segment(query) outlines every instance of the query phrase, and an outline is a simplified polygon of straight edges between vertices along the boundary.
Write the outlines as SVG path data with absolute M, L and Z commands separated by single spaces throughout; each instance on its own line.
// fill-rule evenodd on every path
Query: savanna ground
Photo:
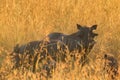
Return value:
M 69 67 L 70 71 L 69 72 L 65 72 L 63 68 L 67 65 L 66 64 L 60 63 L 57 65 L 57 69 L 53 72 L 53 77 L 48 79 L 49 80 L 109 80 L 102 68 L 104 65 L 103 60 L 102 58 L 105 53 L 108 53 L 112 55 L 117 59 L 119 64 L 120 56 L 120 5 L 119 0 L 58 0 L 6 0 L 0 0 L 0 79 L 7 80 L 42 80 L 45 78 L 40 76 L 39 72 L 34 74 L 28 70 L 10 70 L 13 65 L 13 64 L 9 56 L 9 54 L 13 49 L 14 45 L 18 43 L 23 44 L 30 41 L 43 39 L 46 35 L 52 32 L 62 32 L 66 34 L 68 34 L 72 33 L 76 31 L 76 24 L 78 23 L 82 25 L 90 26 L 94 24 L 98 25 L 97 31 L 96 31 L 99 35 L 96 39 L 97 42 L 92 50 L 88 56 L 90 61 L 82 70 L 81 72 L 77 72 L 79 71 L 79 67 L 76 62 L 76 65 L 74 70 L 73 70 Z M 118 80 L 120 80 L 120 76 L 118 76 Z M 120 73 L 120 68 L 118 72 Z

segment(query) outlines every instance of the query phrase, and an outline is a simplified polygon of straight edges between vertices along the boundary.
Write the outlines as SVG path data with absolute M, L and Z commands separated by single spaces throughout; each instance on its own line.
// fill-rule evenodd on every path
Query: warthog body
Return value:
M 116 80 L 116 76 L 118 75 L 118 61 L 112 56 L 106 54 L 104 55 L 105 63 L 104 69 L 108 74 L 108 78 L 109 76 L 112 80 Z

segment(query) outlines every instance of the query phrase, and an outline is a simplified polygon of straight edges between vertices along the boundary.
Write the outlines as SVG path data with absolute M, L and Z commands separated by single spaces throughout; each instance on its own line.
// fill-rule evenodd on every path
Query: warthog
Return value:
M 108 78 L 109 76 L 112 80 L 116 80 L 116 76 L 118 75 L 118 62 L 114 57 L 107 54 L 104 55 L 105 63 L 104 69 L 108 74 Z
M 49 34 L 47 37 L 49 40 L 47 41 L 42 40 L 40 41 L 33 41 L 21 46 L 16 45 L 16 47 L 15 47 L 13 52 L 17 54 L 16 59 L 15 57 L 16 61 L 16 67 L 18 67 L 20 63 L 20 59 L 19 55 L 24 54 L 29 55 L 29 63 L 33 62 L 33 72 L 37 71 L 36 70 L 37 64 L 43 60 L 41 59 L 47 58 L 45 57 L 50 56 L 53 60 L 54 61 L 49 60 L 47 64 L 48 65 L 46 66 L 55 67 L 55 63 L 58 58 L 60 57 L 62 61 L 65 61 L 66 55 L 66 51 L 67 49 L 70 53 L 71 52 L 75 50 L 78 50 L 76 51 L 80 52 L 84 49 L 85 50 L 85 54 L 81 57 L 80 62 L 80 63 L 84 64 L 84 62 L 83 62 L 87 57 L 88 54 L 94 45 L 95 43 L 95 39 L 94 41 L 95 36 L 99 35 L 95 33 L 94 34 L 93 30 L 96 30 L 97 26 L 98 25 L 94 25 L 90 27 L 82 26 L 78 24 L 77 23 L 77 27 L 78 31 L 69 35 L 68 35 L 61 33 L 57 33 L 59 32 Z M 32 57 L 34 56 L 34 60 L 32 62 L 31 57 Z M 50 65 L 52 63 L 54 64 L 51 66 Z M 50 71 L 49 69 L 48 73 L 48 75 Z

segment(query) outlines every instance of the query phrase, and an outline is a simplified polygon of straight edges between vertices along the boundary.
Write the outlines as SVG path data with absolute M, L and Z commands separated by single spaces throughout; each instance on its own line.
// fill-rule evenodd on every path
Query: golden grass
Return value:
M 85 76 L 81 73 L 78 74 L 76 73 L 79 67 L 76 66 L 76 70 L 72 70 L 67 74 L 61 71 L 64 69 L 58 67 L 54 74 L 52 80 L 106 80 L 101 70 L 102 66 L 99 64 L 103 62 L 101 60 L 97 61 L 96 56 L 103 56 L 103 54 L 108 53 L 109 53 L 115 56 L 115 57 L 119 62 L 120 58 L 120 55 L 119 57 L 120 51 L 120 21 L 120 7 L 119 0 L 58 0 L 27 0 L 0 0 L 0 61 L 2 64 L 4 60 L 4 64 L 1 65 L 0 71 L 3 78 L 1 79 L 6 80 L 22 80 L 20 79 L 29 80 L 36 80 L 40 79 L 39 74 L 38 76 L 39 73 L 34 74 L 26 70 L 25 70 L 24 74 L 23 72 L 18 70 L 12 71 L 10 70 L 10 66 L 12 66 L 12 63 L 8 57 L 7 59 L 7 54 L 8 54 L 12 51 L 13 47 L 16 43 L 20 43 L 20 44 L 28 42 L 34 40 L 40 40 L 44 38 L 44 36 L 45 36 L 51 32 L 62 32 L 68 34 L 72 33 L 72 32 L 76 31 L 76 24 L 78 23 L 82 25 L 90 26 L 97 23 L 98 27 L 96 32 L 100 35 L 96 38 L 97 43 L 94 47 L 89 56 L 90 58 L 90 62 L 88 67 L 88 65 L 82 70 L 90 74 L 89 77 L 85 72 Z M 92 69 L 95 69 L 94 73 L 91 73 Z M 65 65 L 61 63 L 61 65 L 63 65 L 64 66 Z M 120 77 L 119 76 L 118 80 L 120 79 Z

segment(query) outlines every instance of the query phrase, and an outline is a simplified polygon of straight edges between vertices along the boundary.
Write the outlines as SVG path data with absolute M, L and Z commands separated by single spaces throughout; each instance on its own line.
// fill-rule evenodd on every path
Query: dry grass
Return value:
M 40 77 L 39 73 L 34 74 L 27 70 L 21 71 L 24 69 L 18 70 L 11 70 L 12 65 L 13 65 L 11 61 L 7 55 L 12 51 L 13 47 L 16 43 L 20 43 L 20 44 L 28 42 L 34 40 L 39 40 L 43 39 L 45 35 L 49 34 L 51 32 L 56 32 L 54 31 L 62 32 L 68 34 L 72 33 L 72 32 L 76 31 L 76 23 L 80 23 L 81 25 L 85 25 L 90 26 L 94 24 L 98 24 L 98 28 L 97 31 L 99 35 L 96 39 L 97 43 L 94 47 L 90 55 L 89 56 L 90 60 L 89 64 L 85 66 L 81 73 L 77 73 L 79 69 L 79 68 L 76 63 L 75 69 L 70 71 L 69 73 L 65 73 L 63 70 L 65 64 L 62 63 L 58 64 L 57 70 L 53 73 L 53 78 L 48 80 L 108 80 L 104 74 L 102 70 L 103 63 L 101 59 L 102 57 L 105 53 L 109 53 L 115 56 L 115 57 L 119 62 L 120 58 L 120 55 L 119 57 L 120 51 L 120 20 L 120 7 L 119 0 L 58 0 L 43 0 L 0 0 L 0 61 L 1 65 L 0 72 L 0 78 L 4 80 L 22 80 L 20 79 L 29 80 L 40 80 L 41 77 Z M 119 76 L 118 80 L 120 79 L 120 77 Z M 119 68 L 119 72 L 120 74 L 120 70 Z

